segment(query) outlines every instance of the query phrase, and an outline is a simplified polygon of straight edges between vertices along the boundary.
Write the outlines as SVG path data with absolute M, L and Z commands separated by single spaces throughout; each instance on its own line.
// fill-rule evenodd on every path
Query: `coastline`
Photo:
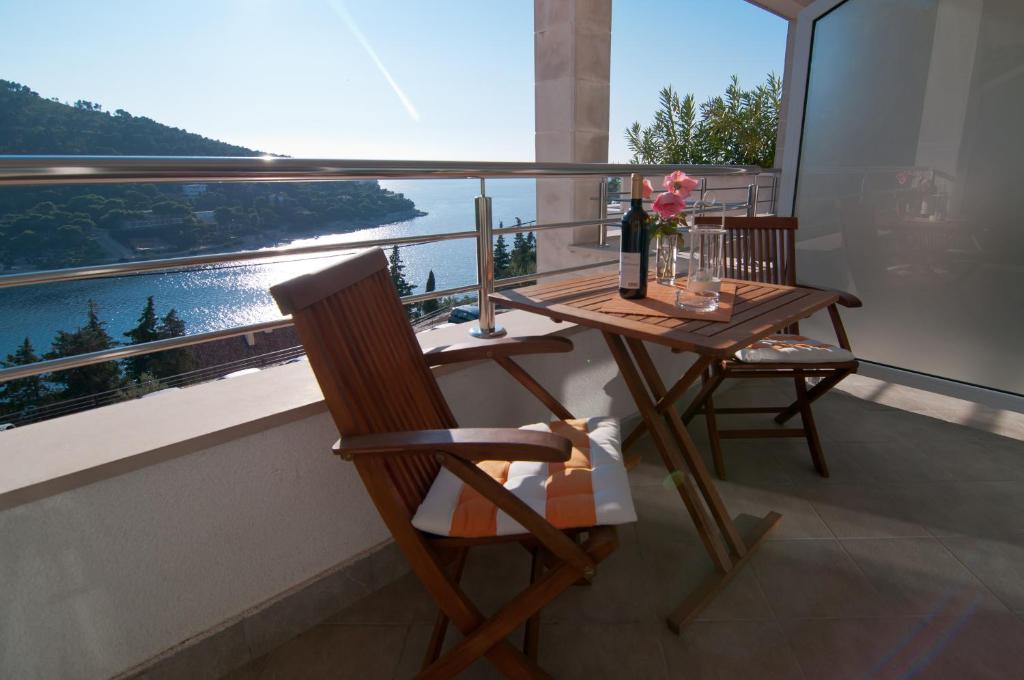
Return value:
M 248 250 L 279 247 L 295 240 L 321 237 L 336 234 L 341 234 L 404 222 L 430 214 L 415 207 L 409 210 L 391 212 L 372 220 L 338 220 L 314 227 L 294 231 L 286 227 L 251 236 L 232 244 L 213 245 L 205 248 L 193 248 L 177 250 L 164 250 L 154 253 L 137 253 L 132 257 L 110 257 L 96 260 L 86 265 L 77 264 L 72 266 L 94 266 L 114 263 L 133 262 L 221 252 L 226 253 Z M 44 271 L 44 267 L 22 264 L 4 267 L 0 265 L 0 275 Z M 57 270 L 72 267 L 71 265 L 64 267 L 56 267 Z

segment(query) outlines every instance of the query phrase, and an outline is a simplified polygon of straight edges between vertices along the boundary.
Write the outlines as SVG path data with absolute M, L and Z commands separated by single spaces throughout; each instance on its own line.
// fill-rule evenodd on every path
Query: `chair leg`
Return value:
M 429 643 L 421 666 L 421 670 L 428 668 L 439 656 L 441 652 L 450 620 L 443 610 L 439 609 Z M 454 561 L 452 579 L 455 584 L 460 583 L 467 556 L 469 551 L 464 549 L 459 551 Z
M 829 471 L 821 445 L 812 412 L 805 379 L 802 375 L 797 375 L 794 379 L 796 388 L 797 400 L 805 434 L 815 468 L 822 477 L 829 477 Z
M 709 392 L 704 404 L 704 411 L 706 423 L 716 476 L 722 480 L 726 480 L 726 475 L 720 437 L 718 429 L 713 398 Z
M 559 562 L 557 566 L 544 572 L 539 578 L 504 606 L 490 620 L 481 618 L 478 624 L 463 628 L 464 639 L 415 677 L 421 680 L 439 680 L 453 677 L 477 660 L 482 654 L 486 654 L 498 670 L 510 678 L 544 679 L 552 677 L 538 667 L 534 661 L 524 654 L 515 662 L 511 659 L 493 658 L 493 652 L 500 645 L 508 645 L 504 638 L 516 628 L 525 623 L 551 601 L 574 583 L 580 576 L 580 570 L 566 562 Z M 592 534 L 583 548 L 599 562 L 616 547 L 614 541 L 609 542 L 606 534 L 598 535 Z M 460 596 L 464 596 L 457 588 L 453 587 Z
M 853 371 L 850 370 L 837 370 L 834 374 L 824 379 L 807 392 L 808 402 L 812 403 L 841 381 Z M 775 422 L 781 425 L 801 411 L 799 401 L 795 401 L 775 417 Z
M 523 650 L 527 657 L 535 661 L 537 660 L 539 647 L 540 627 L 540 613 L 539 611 L 528 619 L 525 628 Z M 543 574 L 544 570 L 545 557 L 541 548 L 538 548 L 533 552 L 531 564 L 531 577 L 530 581 L 531 585 L 536 583 Z

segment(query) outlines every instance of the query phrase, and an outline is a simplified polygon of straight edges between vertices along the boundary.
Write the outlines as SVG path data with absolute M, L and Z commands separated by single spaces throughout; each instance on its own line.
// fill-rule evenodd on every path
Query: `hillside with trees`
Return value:
M 49 268 L 213 250 L 227 250 L 274 245 L 286 239 L 355 229 L 408 219 L 421 214 L 407 197 L 382 189 L 375 180 L 313 183 L 239 183 L 76 185 L 57 187 L 19 187 L 0 190 L 0 265 Z M 83 100 L 70 104 L 43 98 L 26 86 L 0 79 L 0 154 L 260 156 L 265 153 L 217 141 L 120 110 L 108 113 L 98 104 Z

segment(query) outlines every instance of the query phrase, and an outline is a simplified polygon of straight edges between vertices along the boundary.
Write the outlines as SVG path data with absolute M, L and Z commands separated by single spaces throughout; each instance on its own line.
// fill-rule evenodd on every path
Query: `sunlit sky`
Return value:
M 0 78 L 25 84 L 42 95 L 68 101 L 85 99 L 221 140 L 269 152 L 298 156 L 467 160 L 533 160 L 533 0 L 388 0 L 173 0 L 0 0 Z M 610 161 L 629 160 L 622 130 L 634 120 L 649 121 L 657 104 L 657 91 L 667 83 L 702 100 L 723 91 L 732 73 L 750 87 L 783 70 L 786 22 L 741 0 L 613 0 L 611 88 Z

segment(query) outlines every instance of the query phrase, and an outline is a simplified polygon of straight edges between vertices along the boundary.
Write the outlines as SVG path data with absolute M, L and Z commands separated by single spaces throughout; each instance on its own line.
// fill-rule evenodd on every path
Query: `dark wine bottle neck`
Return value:
M 636 209 L 642 209 L 643 198 L 631 198 L 631 208 Z

